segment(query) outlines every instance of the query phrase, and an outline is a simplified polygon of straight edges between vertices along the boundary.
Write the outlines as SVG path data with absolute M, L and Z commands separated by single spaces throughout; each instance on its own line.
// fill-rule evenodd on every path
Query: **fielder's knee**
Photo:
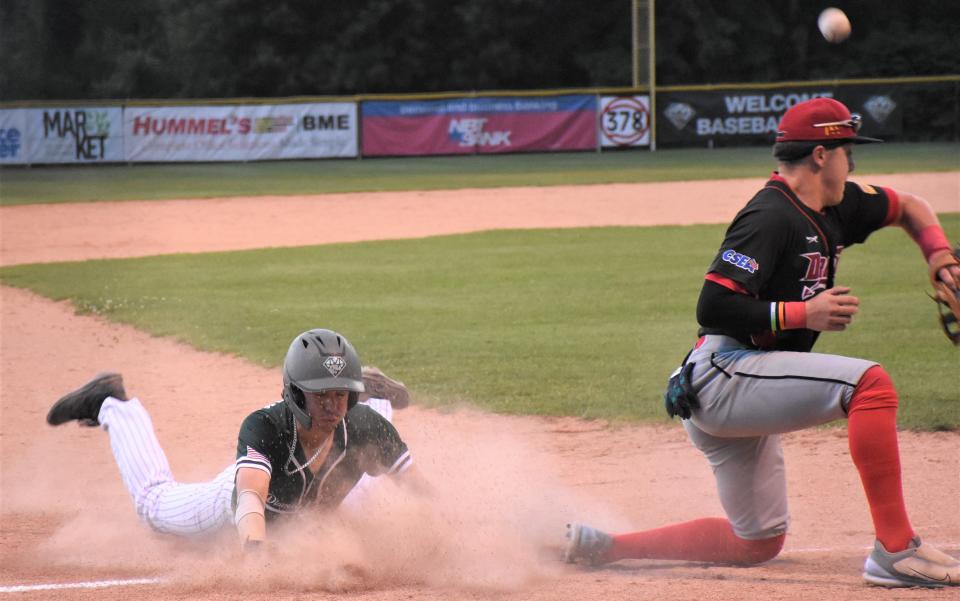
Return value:
M 756 565 L 773 559 L 779 554 L 783 547 L 785 540 L 785 533 L 769 538 L 752 540 L 748 539 L 740 539 L 741 547 L 741 556 L 743 565 Z
M 861 410 L 898 408 L 898 397 L 892 380 L 884 368 L 879 364 L 871 367 L 863 374 L 855 388 L 847 409 L 848 415 L 855 411 Z

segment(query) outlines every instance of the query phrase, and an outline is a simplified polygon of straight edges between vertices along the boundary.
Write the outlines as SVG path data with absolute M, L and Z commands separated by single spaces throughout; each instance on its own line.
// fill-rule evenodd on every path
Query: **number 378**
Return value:
M 647 114 L 641 111 L 625 110 L 614 110 L 612 111 L 607 111 L 604 117 L 604 129 L 609 132 L 624 133 L 643 131 L 647 128 Z

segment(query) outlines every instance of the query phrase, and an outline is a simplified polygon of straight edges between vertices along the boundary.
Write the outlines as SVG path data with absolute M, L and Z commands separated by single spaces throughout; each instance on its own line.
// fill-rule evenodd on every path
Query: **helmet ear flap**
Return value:
M 292 384 L 288 384 L 284 386 L 282 395 L 285 403 L 294 415 L 294 416 L 302 425 L 308 429 L 312 427 L 312 419 L 305 409 L 305 397 L 302 391 L 296 386 Z
M 302 390 L 300 390 L 298 386 L 291 385 L 289 388 L 292 399 L 295 404 L 301 409 L 305 409 L 305 396 Z

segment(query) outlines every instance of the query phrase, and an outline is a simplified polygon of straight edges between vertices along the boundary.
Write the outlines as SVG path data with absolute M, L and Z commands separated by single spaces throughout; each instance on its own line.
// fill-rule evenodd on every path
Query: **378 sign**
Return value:
M 650 135 L 649 96 L 601 97 L 599 116 L 598 133 L 601 146 L 605 147 L 628 146 L 648 146 L 650 142 Z

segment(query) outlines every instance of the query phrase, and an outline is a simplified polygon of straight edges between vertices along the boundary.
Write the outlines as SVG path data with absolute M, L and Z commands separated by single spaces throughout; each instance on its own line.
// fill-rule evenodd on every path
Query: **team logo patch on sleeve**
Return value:
M 857 182 L 853 182 L 866 194 L 874 195 L 878 194 L 877 190 L 873 187 L 867 184 Z
M 757 261 L 751 257 L 747 256 L 732 249 L 724 251 L 721 256 L 722 260 L 746 271 L 752 274 L 759 270 L 759 265 Z

